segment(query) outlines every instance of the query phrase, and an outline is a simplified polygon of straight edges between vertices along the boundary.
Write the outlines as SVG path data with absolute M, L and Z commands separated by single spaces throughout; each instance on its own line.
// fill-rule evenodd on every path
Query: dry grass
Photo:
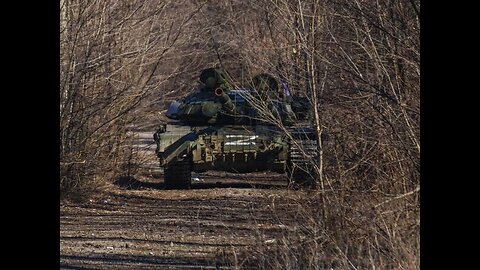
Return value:
M 292 199 L 291 204 L 298 204 L 300 210 L 292 217 L 295 221 L 288 231 L 283 233 L 272 239 L 265 239 L 263 234 L 259 230 L 256 240 L 257 245 L 248 247 L 235 254 L 224 254 L 223 259 L 234 269 L 420 269 L 419 214 L 418 193 L 396 200 L 372 193 L 364 194 L 356 192 L 349 192 L 341 197 L 331 194 L 326 195 L 326 206 L 327 212 L 323 213 L 321 194 L 316 193 L 306 200 L 297 201 Z M 389 202 L 377 207 L 377 201 L 389 201 Z M 272 215 L 283 209 L 272 208 Z

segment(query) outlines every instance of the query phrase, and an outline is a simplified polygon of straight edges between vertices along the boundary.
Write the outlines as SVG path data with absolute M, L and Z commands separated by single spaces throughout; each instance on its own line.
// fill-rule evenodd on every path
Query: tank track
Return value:
M 312 127 L 306 125 L 298 124 L 289 128 L 289 131 L 292 136 L 294 141 L 291 141 L 289 145 L 289 153 L 287 163 L 287 174 L 290 185 L 294 184 L 306 187 L 315 187 L 316 181 L 316 171 L 313 165 L 312 160 L 318 159 L 317 146 L 317 141 L 315 131 Z
M 170 189 L 191 189 L 191 166 L 190 159 L 186 158 L 180 161 L 176 161 L 168 165 L 164 170 L 164 180 L 165 188 Z

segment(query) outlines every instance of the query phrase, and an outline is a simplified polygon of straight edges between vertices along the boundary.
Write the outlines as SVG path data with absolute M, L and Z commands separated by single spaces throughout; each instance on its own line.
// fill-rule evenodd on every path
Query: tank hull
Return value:
M 268 170 L 283 173 L 285 172 L 288 152 L 288 145 L 286 142 L 285 134 L 273 126 L 266 126 L 262 125 L 254 126 L 203 126 L 191 127 L 183 125 L 180 123 L 174 123 L 165 126 L 164 132 L 157 133 L 157 156 L 159 157 L 161 166 L 165 166 L 172 162 L 186 158 L 191 159 L 191 170 L 197 172 L 202 172 L 210 170 L 217 170 L 243 173 Z

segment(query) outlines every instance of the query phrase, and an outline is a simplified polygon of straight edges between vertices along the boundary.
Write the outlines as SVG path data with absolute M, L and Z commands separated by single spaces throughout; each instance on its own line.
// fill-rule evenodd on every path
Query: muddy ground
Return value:
M 198 176 L 199 180 L 193 182 L 192 190 L 164 190 L 163 179 L 144 176 L 135 178 L 120 178 L 90 199 L 84 202 L 63 201 L 60 205 L 60 261 L 61 269 L 232 269 L 232 263 L 242 264 L 245 255 L 244 251 L 261 241 L 265 243 L 275 243 L 275 236 L 294 229 L 293 218 L 299 206 L 298 202 L 311 195 L 306 190 L 293 190 L 286 187 L 287 181 L 285 176 L 273 173 L 232 174 L 220 172 L 209 172 Z

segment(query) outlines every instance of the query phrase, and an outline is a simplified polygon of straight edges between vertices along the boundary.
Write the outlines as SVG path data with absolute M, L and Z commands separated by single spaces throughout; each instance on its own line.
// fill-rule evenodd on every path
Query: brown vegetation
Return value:
M 320 269 L 328 257 L 343 269 L 386 268 L 404 269 L 419 268 L 420 122 L 420 0 L 391 1 L 335 0 L 320 1 L 268 0 L 244 1 L 235 0 L 219 1 L 161 1 L 139 0 L 122 2 L 103 0 L 76 1 L 61 0 L 60 152 L 61 156 L 60 187 L 63 195 L 93 187 L 127 172 L 124 165 L 133 159 L 129 146 L 129 129 L 159 122 L 166 104 L 193 89 L 200 69 L 211 66 L 223 66 L 240 84 L 258 72 L 269 72 L 284 79 L 294 92 L 308 97 L 314 106 L 314 121 L 319 141 L 320 160 L 316 165 L 320 175 L 318 193 L 307 202 L 301 201 L 302 210 L 295 215 L 299 229 L 276 239 L 276 246 L 258 244 L 243 260 L 226 258 L 233 265 L 256 265 L 264 269 Z M 328 140 L 322 141 L 322 133 L 327 134 Z

